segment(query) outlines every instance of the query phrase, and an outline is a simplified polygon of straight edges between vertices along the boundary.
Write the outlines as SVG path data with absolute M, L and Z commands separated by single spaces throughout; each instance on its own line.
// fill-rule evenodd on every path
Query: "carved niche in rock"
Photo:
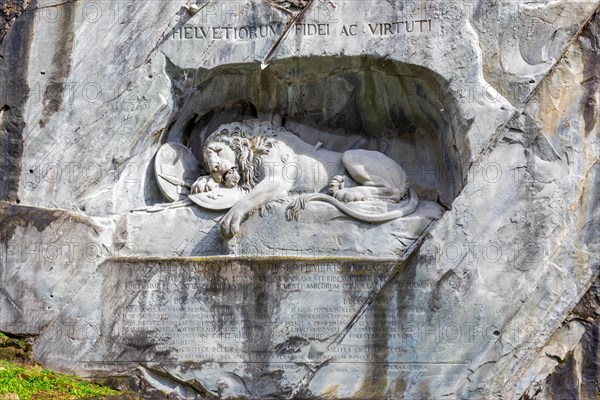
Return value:
M 202 176 L 192 183 L 189 176 L 195 169 L 190 167 L 179 173 L 183 176 L 167 175 L 160 172 L 166 170 L 163 165 L 156 165 L 157 179 L 164 194 L 171 201 L 182 200 L 172 195 L 174 185 L 179 187 L 178 195 L 186 196 L 201 207 L 214 210 L 229 210 L 220 221 L 220 233 L 227 238 L 239 235 L 241 223 L 252 213 L 267 206 L 272 202 L 287 203 L 286 216 L 287 220 L 297 219 L 300 211 L 306 207 L 308 202 L 321 202 L 330 204 L 349 217 L 368 223 L 383 223 L 413 214 L 420 204 L 416 194 L 409 186 L 406 174 L 399 164 L 381 152 L 358 149 L 349 150 L 342 153 L 331 151 L 306 143 L 294 134 L 282 128 L 277 128 L 266 122 L 255 120 L 223 124 L 206 139 L 203 152 L 204 166 L 209 175 Z M 185 146 L 166 143 L 159 151 L 159 156 L 167 145 L 170 150 L 177 149 L 179 164 L 184 166 L 193 165 L 194 155 Z

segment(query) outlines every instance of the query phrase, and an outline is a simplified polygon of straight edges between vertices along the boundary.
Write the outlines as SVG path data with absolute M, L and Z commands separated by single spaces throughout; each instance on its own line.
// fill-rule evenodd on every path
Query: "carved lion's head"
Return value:
M 203 154 L 204 162 L 207 170 L 217 182 L 221 182 L 226 174 L 233 168 L 237 168 L 241 176 L 242 187 L 249 189 L 253 188 L 262 178 L 262 157 L 268 154 L 271 149 L 277 144 L 276 133 L 279 129 L 273 127 L 270 123 L 256 120 L 246 120 L 242 122 L 234 122 L 222 125 L 205 140 Z M 235 155 L 235 163 L 224 154 L 220 154 L 219 146 L 213 146 L 219 143 L 223 143 L 231 149 Z

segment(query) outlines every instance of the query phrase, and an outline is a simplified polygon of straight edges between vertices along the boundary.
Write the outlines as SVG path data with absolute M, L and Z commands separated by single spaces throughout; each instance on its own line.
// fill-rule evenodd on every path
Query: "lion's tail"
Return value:
M 371 223 L 381 223 L 386 222 L 403 217 L 412 213 L 418 208 L 418 197 L 415 191 L 409 187 L 409 203 L 399 209 L 380 214 L 366 214 L 353 209 L 349 207 L 344 203 L 331 196 L 319 193 L 303 195 L 295 199 L 288 207 L 286 213 L 287 220 L 298 219 L 299 212 L 305 208 L 307 203 L 311 201 L 319 201 L 331 204 L 347 215 L 361 221 Z

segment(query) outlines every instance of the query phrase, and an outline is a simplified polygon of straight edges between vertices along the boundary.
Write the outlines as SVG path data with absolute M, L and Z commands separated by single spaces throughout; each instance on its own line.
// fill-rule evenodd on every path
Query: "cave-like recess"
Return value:
M 455 96 L 450 92 L 448 83 L 439 75 L 424 67 L 387 60 L 367 57 L 309 57 L 285 59 L 273 62 L 263 69 L 259 63 L 223 65 L 212 69 L 182 70 L 169 63 L 167 71 L 172 80 L 175 105 L 170 126 L 163 135 L 162 140 L 180 142 L 190 147 L 200 161 L 203 140 L 221 124 L 249 118 L 259 118 L 285 127 L 310 143 L 323 142 L 323 148 L 342 152 L 353 147 L 382 151 L 404 167 L 411 183 L 423 198 L 450 204 L 463 187 L 465 161 L 470 159 L 465 133 L 469 126 L 456 107 Z

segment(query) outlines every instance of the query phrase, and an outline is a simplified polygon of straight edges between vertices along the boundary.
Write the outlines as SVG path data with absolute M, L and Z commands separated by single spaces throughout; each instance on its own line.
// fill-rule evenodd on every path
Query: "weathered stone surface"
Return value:
M 113 243 L 111 226 L 91 218 L 57 209 L 46 209 L 10 204 L 4 202 L 0 204 L 0 232 L 2 269 L 0 269 L 3 285 L 0 289 L 0 299 L 2 306 L 2 319 L 0 323 L 0 329 L 20 334 L 38 334 L 44 325 L 54 319 L 79 291 L 84 283 L 93 275 L 99 262 L 116 254 L 117 249 L 109 250 Z
M 358 345 L 338 347 L 340 340 L 352 325 L 354 316 L 363 310 L 401 265 L 387 262 L 325 261 L 295 262 L 274 258 L 260 262 L 228 261 L 216 259 L 199 260 L 195 262 L 171 260 L 113 261 L 102 264 L 93 278 L 86 283 L 82 290 L 38 339 L 34 355 L 46 365 L 59 369 L 99 376 L 123 373 L 140 368 L 151 376 L 162 370 L 165 375 L 164 381 L 185 382 L 180 388 L 177 384 L 171 391 L 191 390 L 194 381 L 208 393 L 223 396 L 280 397 L 301 389 L 307 376 L 311 376 L 319 363 L 345 364 L 353 360 L 362 360 L 363 350 Z M 362 329 L 369 329 L 369 325 L 361 324 Z M 68 365 L 67 360 L 78 360 Z
M 29 0 L 10 0 L 8 1 L 4 1 L 0 9 L 1 14 L 3 19 L 2 24 L 0 27 L 0 44 L 2 41 L 6 33 L 10 27 L 15 21 L 26 9 L 29 3 Z
M 532 92 L 540 83 L 550 67 L 559 60 L 577 33 L 585 24 L 593 14 L 598 4 L 592 1 L 546 2 L 497 1 L 484 1 L 464 4 L 465 12 L 471 15 L 473 26 L 478 33 L 484 66 L 483 70 L 486 82 L 492 86 L 516 107 L 520 108 Z
M 599 382 L 598 365 L 600 358 L 598 351 L 598 315 L 600 306 L 598 292 L 600 283 L 596 280 L 582 299 L 565 321 L 563 326 L 557 331 L 563 335 L 551 339 L 540 354 L 540 361 L 551 369 L 553 363 L 548 361 L 549 358 L 554 360 L 555 366 L 551 375 L 547 376 L 547 371 L 542 371 L 538 379 L 533 381 L 527 392 L 530 398 L 550 399 L 563 397 L 568 398 L 595 398 L 598 393 Z M 562 336 L 566 334 L 580 342 L 575 344 L 572 340 L 566 342 Z
M 151 398 L 465 398 L 589 398 L 598 392 L 597 283 L 600 259 L 599 28 L 598 1 L 508 2 L 288 1 L 245 0 L 237 2 L 33 2 L 12 22 L 0 46 L 0 200 L 0 330 L 35 336 L 34 354 L 45 366 L 86 376 L 110 379 L 117 386 L 134 388 Z M 354 147 L 383 152 L 401 166 L 422 202 L 416 213 L 378 226 L 354 221 L 329 205 L 310 203 L 295 222 L 285 218 L 287 204 L 274 203 L 245 219 L 240 236 L 224 240 L 219 225 L 226 212 L 206 210 L 187 203 L 168 206 L 155 178 L 154 156 L 163 143 L 183 143 L 202 164 L 204 140 L 221 124 L 256 118 L 285 128 L 316 148 L 342 153 Z

